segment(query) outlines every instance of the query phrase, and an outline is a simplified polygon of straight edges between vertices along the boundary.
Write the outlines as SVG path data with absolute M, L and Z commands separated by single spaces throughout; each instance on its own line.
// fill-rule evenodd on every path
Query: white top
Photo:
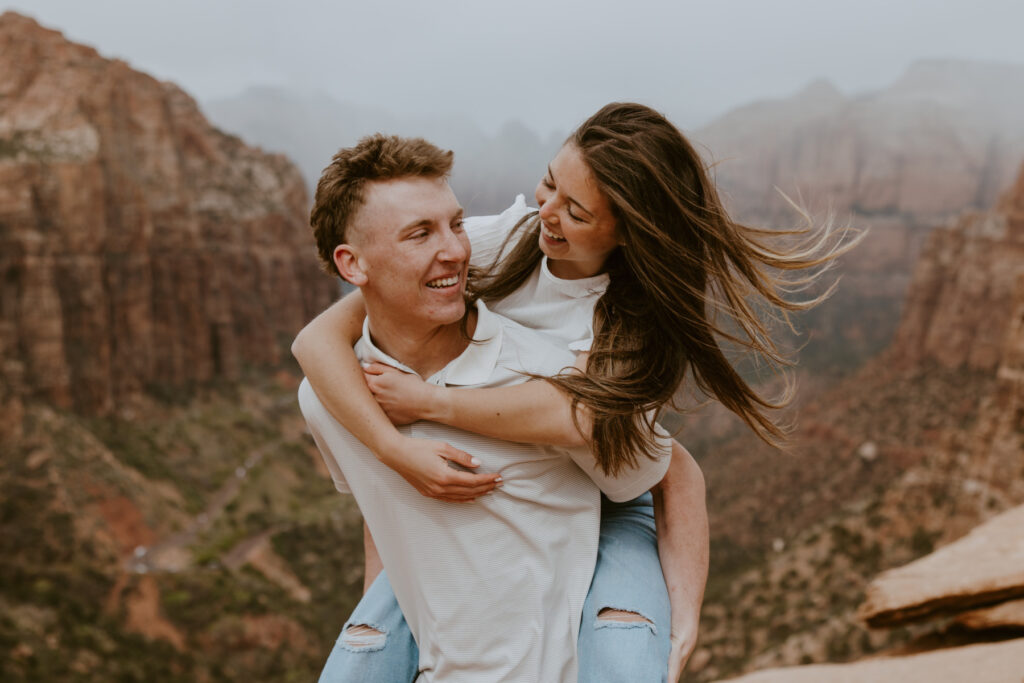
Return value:
M 548 257 L 544 255 L 539 265 L 519 288 L 507 297 L 489 304 L 493 310 L 525 326 L 535 330 L 555 343 L 576 352 L 588 352 L 593 342 L 593 314 L 596 303 L 606 290 L 610 280 L 606 272 L 584 279 L 561 279 L 552 274 L 549 268 Z M 466 218 L 465 227 L 472 246 L 471 264 L 484 269 L 509 251 L 519 239 L 520 231 L 505 243 L 508 236 L 523 217 L 538 210 L 527 207 L 524 196 L 520 193 L 511 206 L 499 215 Z M 663 428 L 655 423 L 655 440 L 659 461 L 664 467 L 662 475 L 667 469 L 671 455 L 672 436 Z M 615 502 L 632 499 L 615 497 L 605 492 Z
M 617 490 L 624 500 L 649 488 L 663 476 L 662 462 L 655 462 L 628 473 L 626 482 L 601 476 L 590 452 L 507 442 L 424 421 L 398 428 L 406 435 L 445 441 L 481 459 L 480 472 L 500 472 L 505 484 L 472 504 L 445 503 L 423 496 L 377 458 L 329 415 L 305 379 L 299 389 L 299 404 L 338 489 L 353 492 L 373 537 L 401 608 L 419 647 L 423 680 L 461 682 L 517 681 L 574 682 L 577 676 L 576 644 L 582 608 L 596 559 L 599 517 L 598 485 Z M 452 386 L 501 386 L 524 382 L 523 372 L 553 375 L 574 360 L 571 352 L 478 304 L 478 320 L 473 344 L 427 382 Z M 382 362 L 411 371 L 373 346 L 367 324 L 355 350 L 360 360 Z
M 593 337 L 593 313 L 595 304 L 608 286 L 609 277 L 605 272 L 589 278 L 571 280 L 558 278 L 551 273 L 546 254 L 540 264 L 521 287 L 504 299 L 490 303 L 491 309 L 541 333 L 556 343 L 577 352 L 589 351 Z M 502 244 L 520 219 L 536 210 L 527 206 L 524 197 L 520 193 L 512 205 L 498 216 L 471 217 L 466 219 L 465 228 L 472 245 L 471 264 L 481 268 L 489 266 L 499 255 Z M 518 234 L 509 241 L 506 250 L 518 241 Z

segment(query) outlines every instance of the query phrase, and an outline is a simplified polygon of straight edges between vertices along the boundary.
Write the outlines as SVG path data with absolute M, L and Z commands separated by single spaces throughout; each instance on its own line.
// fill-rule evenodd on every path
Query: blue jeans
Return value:
M 670 605 L 658 555 L 651 494 L 647 493 L 632 501 L 616 504 L 603 497 L 598 555 L 593 578 L 584 606 L 577 648 L 579 659 L 579 683 L 665 683 L 670 649 Z M 319 683 L 411 683 L 417 675 L 418 651 L 386 576 L 382 571 L 345 624 L 320 676 Z M 621 610 L 638 614 L 649 621 L 619 621 L 598 618 L 604 609 Z M 353 625 L 366 625 L 378 632 L 363 636 L 352 636 L 346 632 Z

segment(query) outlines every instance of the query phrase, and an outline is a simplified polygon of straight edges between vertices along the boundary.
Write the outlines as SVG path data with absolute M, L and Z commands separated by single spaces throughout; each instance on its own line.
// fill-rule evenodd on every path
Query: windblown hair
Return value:
M 368 183 L 409 177 L 441 178 L 449 175 L 453 161 L 453 153 L 439 148 L 424 139 L 387 136 L 379 133 L 362 138 L 354 147 L 339 149 L 320 177 L 310 218 L 320 259 L 325 270 L 332 275 L 338 275 L 332 254 L 337 246 L 346 243 L 351 221 L 365 201 L 365 189 Z
M 622 242 L 604 264 L 611 281 L 594 308 L 594 337 L 585 373 L 564 373 L 548 379 L 571 397 L 578 428 L 582 428 L 579 407 L 589 408 L 593 451 L 602 469 L 611 475 L 636 464 L 640 455 L 652 456 L 654 420 L 663 406 L 674 406 L 673 398 L 690 372 L 699 391 L 723 403 L 770 445 L 782 445 L 786 431 L 768 412 L 786 405 L 792 398 L 791 382 L 780 397 L 764 398 L 738 373 L 719 345 L 720 339 L 735 342 L 778 369 L 791 364 L 769 335 L 769 323 L 777 319 L 789 324 L 787 312 L 808 309 L 830 295 L 835 283 L 822 293 L 796 302 L 786 296 L 807 288 L 858 239 L 844 240 L 845 231 L 832 230 L 831 222 L 816 228 L 804 212 L 805 227 L 784 232 L 741 225 L 729 217 L 699 155 L 676 127 L 654 110 L 640 104 L 614 103 L 601 108 L 566 141 L 577 148 L 611 206 Z M 522 235 L 505 259 L 480 276 L 474 294 L 487 300 L 502 298 L 521 286 L 543 257 L 538 244 L 539 220 L 535 214 L 524 219 L 516 230 Z

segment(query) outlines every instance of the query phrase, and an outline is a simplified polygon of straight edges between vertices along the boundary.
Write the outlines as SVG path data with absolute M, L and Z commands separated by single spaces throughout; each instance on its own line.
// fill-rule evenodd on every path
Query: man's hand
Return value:
M 386 457 L 380 457 L 382 462 L 398 473 L 424 496 L 448 502 L 472 502 L 478 497 L 491 491 L 502 482 L 501 477 L 496 473 L 477 474 L 456 469 L 449 466 L 449 460 L 469 469 L 479 467 L 480 463 L 476 458 L 444 442 L 431 440 L 403 437 L 396 447 L 390 449 Z
M 371 363 L 363 367 L 365 381 L 374 397 L 394 425 L 403 425 L 423 419 L 437 419 L 437 409 L 443 400 L 443 388 L 426 383 L 416 375 L 410 374 L 380 363 Z
M 670 636 L 671 648 L 669 659 L 669 683 L 676 683 L 680 678 L 689 658 L 695 649 L 697 632 L 697 622 L 694 621 L 692 628 L 688 628 L 683 632 L 677 633 L 674 629 Z

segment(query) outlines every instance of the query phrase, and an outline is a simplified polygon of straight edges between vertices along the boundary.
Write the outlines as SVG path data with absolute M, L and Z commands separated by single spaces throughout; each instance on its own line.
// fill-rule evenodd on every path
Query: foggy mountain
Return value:
M 399 115 L 379 109 L 336 100 L 324 94 L 299 92 L 286 89 L 265 87 L 249 89 L 235 97 L 210 101 L 203 104 L 204 111 L 216 125 L 268 150 L 285 153 L 299 166 L 312 195 L 321 172 L 337 149 L 354 144 L 362 136 L 376 132 L 425 137 L 441 147 L 452 149 L 457 154 L 451 184 L 469 215 L 500 212 L 510 204 L 517 193 L 526 193 L 530 198 L 544 168 L 561 144 L 566 134 L 558 131 L 545 137 L 519 123 L 509 121 L 490 136 L 467 118 L 427 118 L 412 113 Z

